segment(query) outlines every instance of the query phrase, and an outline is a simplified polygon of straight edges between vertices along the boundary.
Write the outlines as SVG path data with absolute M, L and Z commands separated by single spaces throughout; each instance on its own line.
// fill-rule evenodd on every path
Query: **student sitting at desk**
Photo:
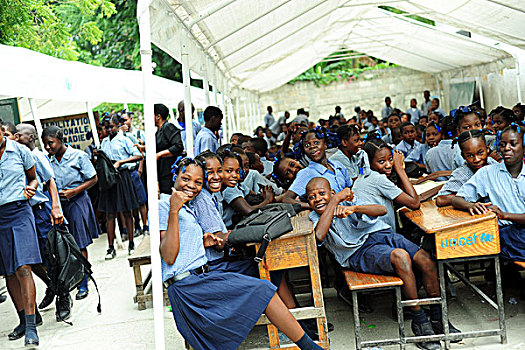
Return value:
M 204 247 L 210 244 L 221 244 L 223 239 L 210 235 L 205 236 L 198 223 L 194 211 L 186 204 L 199 194 L 204 184 L 204 170 L 201 164 L 193 160 L 182 159 L 178 164 L 186 164 L 175 168 L 176 179 L 171 197 L 163 196 L 159 202 L 159 215 L 161 240 L 160 249 L 163 281 L 167 290 L 177 328 L 193 349 L 236 349 L 247 336 L 263 312 L 274 325 L 278 328 L 301 349 L 312 350 L 320 349 L 303 330 L 276 293 L 276 288 L 271 282 L 235 273 L 218 271 L 208 271 L 207 260 Z
M 462 187 L 452 201 L 453 206 L 459 209 L 467 210 L 473 215 L 491 211 L 497 214 L 499 221 L 499 231 L 501 246 L 501 257 L 510 260 L 525 261 L 525 170 L 523 165 L 525 126 L 513 123 L 503 130 L 498 146 L 504 162 L 484 167 L 474 174 Z M 486 203 L 478 202 L 485 199 Z
M 321 242 L 334 254 L 337 261 L 343 268 L 348 268 L 354 271 L 373 274 L 396 274 L 403 280 L 403 289 L 405 296 L 409 299 L 418 299 L 415 273 L 414 275 L 413 265 L 422 273 L 423 284 L 429 297 L 439 297 L 439 285 L 436 265 L 428 253 L 392 230 L 390 226 L 377 218 L 386 214 L 388 210 L 381 204 L 358 205 L 362 200 L 358 198 L 357 206 L 354 202 L 348 202 L 354 198 L 352 192 L 348 187 L 337 193 L 331 189 L 330 183 L 326 179 L 318 177 L 309 181 L 306 189 L 308 201 L 312 209 L 309 217 L 315 227 L 315 233 L 317 240 Z M 416 336 L 439 334 L 443 333 L 441 306 L 435 304 L 430 306 L 430 321 L 420 306 L 412 306 L 412 330 Z M 441 349 L 440 342 L 426 342 L 417 344 L 421 349 Z M 450 333 L 456 333 L 460 331 L 450 325 Z
M 462 166 L 453 171 L 450 178 L 443 186 L 439 192 L 436 201 L 436 205 L 440 207 L 452 204 L 452 200 L 461 187 L 481 168 L 488 164 L 496 164 L 498 162 L 488 156 L 489 147 L 487 147 L 485 137 L 482 131 L 474 129 L 464 132 L 460 134 L 457 140 L 463 157 L 466 161 Z

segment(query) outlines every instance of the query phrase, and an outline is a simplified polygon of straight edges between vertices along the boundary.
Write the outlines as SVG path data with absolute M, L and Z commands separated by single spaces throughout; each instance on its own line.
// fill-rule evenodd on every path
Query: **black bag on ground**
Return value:
M 51 282 L 49 287 L 58 295 L 62 295 L 70 292 L 79 286 L 86 273 L 94 284 L 98 294 L 99 299 L 96 311 L 101 312 L 101 302 L 97 284 L 92 276 L 91 264 L 82 254 L 71 233 L 65 228 L 60 228 L 55 226 L 49 231 L 47 240 L 45 244 L 45 254 L 48 264 L 48 268 L 47 272 Z
M 119 179 L 119 171 L 114 167 L 113 163 L 103 151 L 99 150 L 97 152 L 97 158 L 96 169 L 98 180 L 98 185 L 101 191 L 107 190 L 115 186 Z
M 277 203 L 270 204 L 252 213 L 239 222 L 233 229 L 228 238 L 228 244 L 231 246 L 242 246 L 248 243 L 262 243 L 254 259 L 257 263 L 261 261 L 271 240 L 293 230 L 291 219 L 297 212 L 291 204 Z

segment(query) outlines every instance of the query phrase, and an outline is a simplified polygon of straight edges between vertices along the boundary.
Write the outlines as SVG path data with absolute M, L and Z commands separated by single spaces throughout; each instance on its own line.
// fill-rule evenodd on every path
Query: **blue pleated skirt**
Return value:
M 253 258 L 249 257 L 244 257 L 238 260 L 228 261 L 224 259 L 220 259 L 208 262 L 209 270 L 211 271 L 226 272 L 230 272 L 252 277 L 256 278 L 260 278 L 258 264 L 254 262 Z M 270 277 L 272 284 L 279 288 L 283 278 L 284 274 L 284 270 L 270 271 Z
M 234 273 L 209 271 L 211 272 L 198 275 L 194 274 L 171 285 L 168 289 L 168 294 L 177 328 L 180 333 L 195 350 L 229 350 L 237 349 L 252 329 L 275 293 L 277 288 L 268 281 Z
M 131 175 L 131 171 L 126 169 L 119 169 L 119 180 L 115 186 L 107 190 L 100 192 L 98 207 L 99 212 L 111 213 L 129 212 L 140 207 L 139 201 Z
M 33 208 L 33 212 L 35 219 L 36 230 L 39 243 L 40 252 L 42 256 L 45 248 L 45 244 L 47 240 L 47 235 L 49 231 L 54 227 L 51 221 L 51 210 L 45 203 L 43 207 L 39 209 Z
M 145 190 L 144 186 L 136 170 L 130 172 L 131 177 L 136 193 L 139 205 L 141 205 L 147 202 L 147 194 Z
M 33 212 L 27 200 L 13 202 L 0 206 L 0 275 L 9 276 L 13 274 L 20 266 L 25 265 L 37 264 L 42 262 L 40 253 Z
M 93 241 L 93 238 L 98 238 L 101 231 L 95 216 L 95 214 L 89 197 L 85 191 L 82 192 L 69 200 L 61 202 L 64 216 L 68 222 L 67 226 L 69 231 L 73 236 L 79 248 L 83 249 L 90 245 Z
M 514 261 L 525 261 L 525 226 L 520 225 L 516 224 L 511 224 L 511 225 L 499 227 L 499 232 L 501 248 L 501 252 L 500 254 L 503 258 Z

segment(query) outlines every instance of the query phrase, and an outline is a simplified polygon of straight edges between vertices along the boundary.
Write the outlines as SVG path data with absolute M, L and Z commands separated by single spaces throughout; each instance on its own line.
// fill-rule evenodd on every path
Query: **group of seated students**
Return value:
M 316 336 L 306 322 L 296 322 L 288 310 L 298 305 L 283 272 L 271 274 L 272 283 L 260 279 L 253 259 L 244 252 L 231 250 L 227 244 L 229 232 L 241 218 L 272 202 L 297 203 L 309 213 L 318 243 L 329 251 L 342 268 L 364 273 L 397 275 L 402 279 L 405 299 L 418 299 L 418 288 L 423 285 L 429 297 L 440 297 L 436 264 L 431 253 L 405 237 L 396 219 L 396 209 L 405 206 L 414 210 L 420 208 L 420 199 L 407 172 L 409 168 L 415 174 L 425 173 L 425 178 L 447 181 L 435 199 L 438 206 L 451 205 L 474 215 L 491 211 L 497 214 L 500 228 L 501 256 L 504 260 L 525 260 L 525 172 L 523 168 L 525 126 L 510 109 L 498 107 L 487 116 L 481 108 L 459 107 L 448 116 L 434 114 L 421 118 L 416 126 L 407 121 L 401 124 L 400 117 L 393 113 L 380 127 L 384 134 L 374 131 L 366 134 L 359 124 L 337 121 L 338 126 L 316 127 L 293 123 L 289 124 L 281 147 L 273 146 L 271 150 L 263 138 L 234 134 L 229 144 L 221 146 L 216 153 L 205 151 L 194 158 L 181 158 L 173 165 L 174 187 L 172 195 L 162 194 L 160 200 L 160 216 L 162 272 L 178 330 L 194 349 L 234 349 L 244 340 L 263 312 L 286 335 L 302 349 L 319 349 L 312 339 Z M 441 309 L 440 305 L 431 305 L 429 315 L 419 306 L 411 306 L 412 330 L 415 335 L 443 334 Z M 417 343 L 423 349 L 441 349 L 440 341 Z M 458 329 L 449 324 L 450 333 L 459 333 Z

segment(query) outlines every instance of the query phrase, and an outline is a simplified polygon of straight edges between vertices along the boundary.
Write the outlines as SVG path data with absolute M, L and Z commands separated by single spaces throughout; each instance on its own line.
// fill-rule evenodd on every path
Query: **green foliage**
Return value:
M 408 12 L 390 6 L 380 5 L 382 6 L 377 6 L 381 9 L 397 14 L 405 15 L 405 17 L 410 18 L 417 21 L 433 26 L 435 26 L 435 22 L 432 20 L 416 15 L 407 15 Z
M 71 60 L 77 60 L 80 54 L 74 38 L 82 37 L 93 43 L 98 43 L 102 36 L 93 19 L 98 17 L 102 18 L 111 16 L 115 11 L 114 6 L 110 0 L 70 0 L 63 2 L 44 0 L 0 0 L 0 44 L 23 47 L 56 57 Z
M 338 52 L 327 57 L 328 63 L 326 60 L 318 63 L 289 82 L 291 84 L 292 84 L 298 81 L 311 81 L 317 86 L 330 84 L 339 81 L 346 81 L 350 82 L 358 78 L 360 74 L 366 71 L 371 70 L 387 68 L 393 66 L 393 64 L 369 57 L 354 58 L 338 60 L 332 57 L 342 56 L 355 53 L 349 51 L 344 52 Z

